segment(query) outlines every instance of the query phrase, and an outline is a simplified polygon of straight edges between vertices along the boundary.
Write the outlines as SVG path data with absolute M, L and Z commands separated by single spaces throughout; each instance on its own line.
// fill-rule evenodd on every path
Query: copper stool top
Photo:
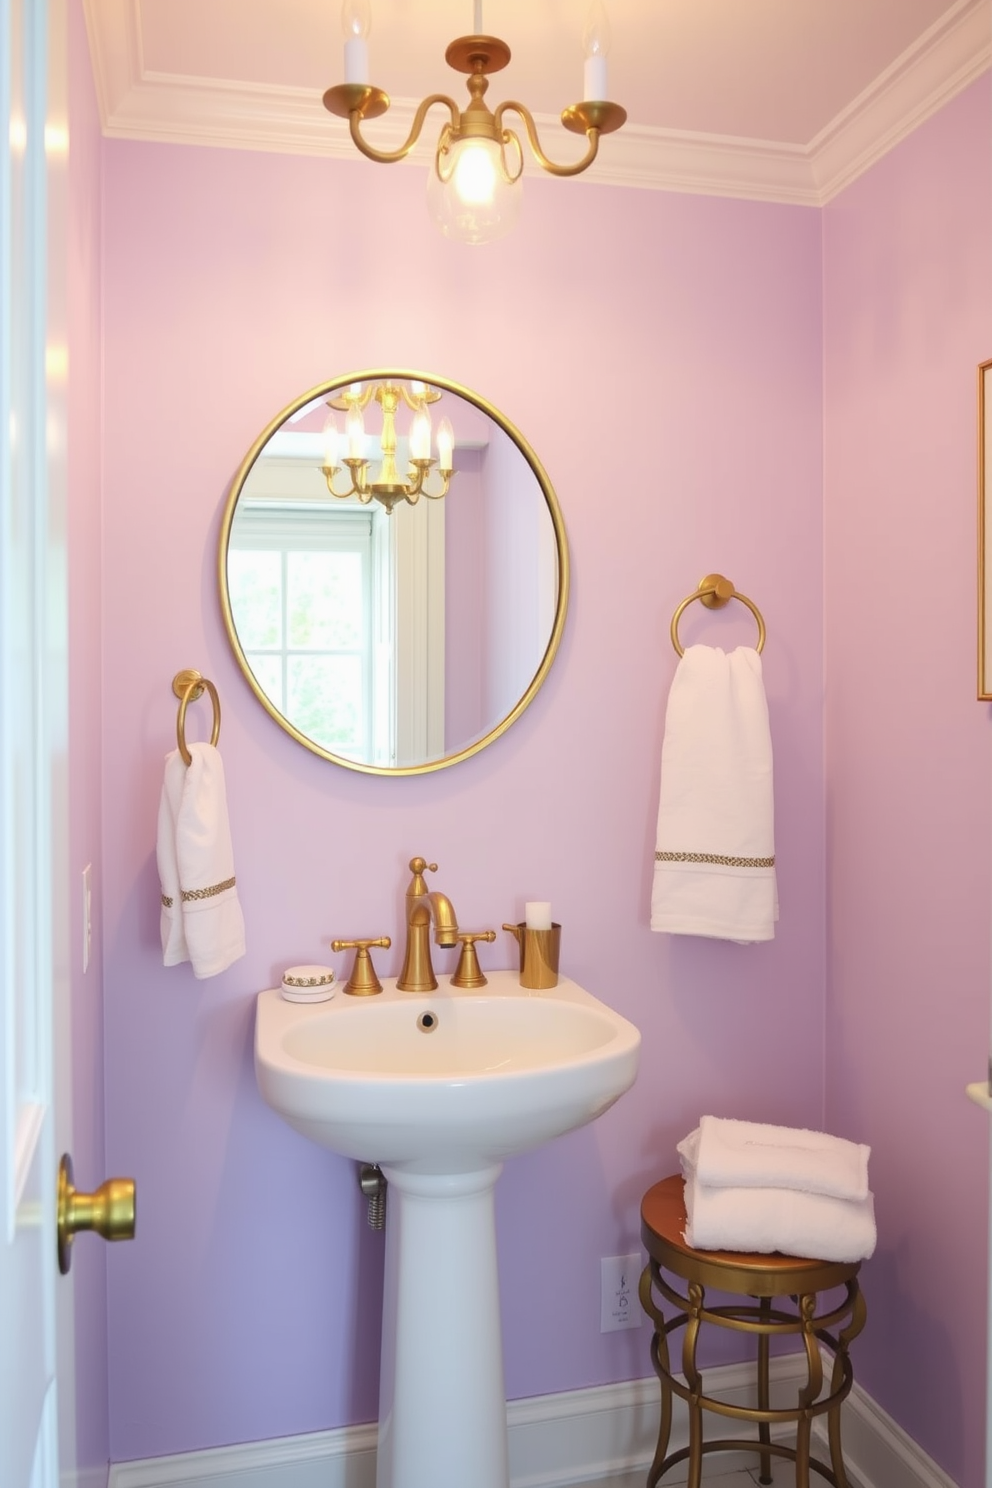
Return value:
M 683 1237 L 687 1219 L 684 1200 L 684 1181 L 681 1173 L 664 1178 L 647 1191 L 641 1203 L 641 1238 L 650 1257 L 688 1281 L 751 1297 L 773 1297 L 820 1292 L 847 1282 L 859 1273 L 861 1262 L 837 1262 L 773 1253 L 698 1250 L 688 1245 Z

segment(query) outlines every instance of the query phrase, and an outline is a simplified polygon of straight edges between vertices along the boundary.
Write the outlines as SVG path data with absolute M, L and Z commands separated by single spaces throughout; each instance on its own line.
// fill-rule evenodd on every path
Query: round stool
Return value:
M 650 1488 L 676 1463 L 689 1459 L 687 1488 L 700 1488 L 703 1454 L 736 1449 L 760 1453 L 760 1483 L 770 1484 L 772 1455 L 794 1461 L 796 1488 L 809 1488 L 811 1468 L 839 1488 L 849 1488 L 842 1459 L 840 1408 L 854 1383 L 848 1348 L 865 1324 L 866 1308 L 857 1280 L 861 1262 L 844 1263 L 772 1254 L 696 1250 L 682 1239 L 686 1223 L 682 1175 L 671 1176 L 654 1185 L 643 1197 L 641 1236 L 650 1260 L 640 1279 L 640 1303 L 654 1325 L 650 1356 L 661 1385 L 661 1417 L 657 1449 L 646 1482 Z M 697 1340 L 703 1323 L 757 1337 L 757 1407 L 733 1406 L 706 1394 L 696 1361 Z M 808 1371 L 795 1408 L 771 1409 L 769 1387 L 769 1339 L 791 1335 L 801 1338 Z M 703 1442 L 703 1411 L 757 1424 L 757 1437 Z M 688 1403 L 689 1447 L 668 1454 L 674 1393 Z M 815 1416 L 827 1415 L 830 1466 L 810 1456 L 811 1425 Z M 673 1375 L 669 1362 L 668 1335 L 683 1327 L 681 1370 L 685 1383 Z M 707 1307 L 704 1296 L 708 1287 L 756 1302 Z M 771 1442 L 771 1427 L 783 1423 L 796 1424 L 795 1447 Z M 817 1314 L 818 1294 L 843 1286 L 846 1297 L 830 1310 Z M 828 1392 L 820 1399 L 824 1374 L 819 1342 L 827 1344 L 834 1356 Z M 676 1311 L 667 1321 L 655 1298 L 656 1294 Z M 666 1272 L 686 1284 L 681 1292 L 662 1274 Z

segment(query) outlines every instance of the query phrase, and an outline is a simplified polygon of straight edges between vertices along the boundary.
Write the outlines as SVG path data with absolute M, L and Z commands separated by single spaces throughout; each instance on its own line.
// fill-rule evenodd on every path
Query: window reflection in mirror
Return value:
M 324 424 L 345 379 L 311 393 L 272 424 L 246 458 L 232 491 L 222 530 L 220 564 L 222 605 L 234 649 L 254 690 L 277 721 L 316 752 L 354 768 L 407 773 L 454 762 L 501 732 L 530 700 L 550 666 L 563 625 L 567 588 L 567 552 L 559 509 L 544 472 L 520 435 L 473 395 L 437 380 L 431 382 L 431 415 L 449 420 L 454 432 L 453 476 L 444 499 L 397 500 L 391 513 L 379 500 L 330 494 Z M 410 415 L 405 424 L 396 416 L 396 467 L 401 479 L 417 475 L 409 456 Z M 367 416 L 364 454 L 371 482 L 381 469 L 380 424 Z M 334 491 L 348 489 L 352 476 L 339 462 L 332 483 Z M 362 374 L 366 382 L 412 374 Z

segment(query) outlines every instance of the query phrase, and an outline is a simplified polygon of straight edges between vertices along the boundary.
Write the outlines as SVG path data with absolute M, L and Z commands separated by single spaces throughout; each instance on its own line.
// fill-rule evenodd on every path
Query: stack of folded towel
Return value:
M 872 1195 L 868 1188 L 867 1166 L 870 1148 L 819 1132 L 703 1116 L 699 1126 L 677 1146 L 685 1178 L 686 1244 L 698 1249 L 790 1254 L 840 1262 L 854 1262 L 871 1256 L 877 1240 Z

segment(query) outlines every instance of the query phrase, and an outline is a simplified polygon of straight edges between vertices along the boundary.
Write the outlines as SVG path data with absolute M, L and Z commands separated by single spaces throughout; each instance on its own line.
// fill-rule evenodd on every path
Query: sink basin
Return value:
M 597 1118 L 634 1082 L 641 1038 L 635 1026 L 567 978 L 550 991 L 527 992 L 513 971 L 490 972 L 486 988 L 470 991 L 443 985 L 429 995 L 398 992 L 392 980 L 373 998 L 338 995 L 323 1004 L 293 1004 L 271 989 L 257 999 L 255 1058 L 257 1080 L 264 1099 L 299 1133 L 347 1157 L 380 1164 L 388 1182 L 376 1488 L 506 1488 L 509 1482 L 493 1193 L 504 1159 Z
M 332 1001 L 313 1005 L 287 1002 L 275 989 L 258 997 L 255 1071 L 265 1100 L 300 1132 L 323 1145 L 357 1160 L 414 1165 L 423 1171 L 447 1171 L 500 1160 L 588 1122 L 606 1110 L 634 1081 L 641 1037 L 633 1025 L 570 980 L 549 991 L 528 994 L 513 971 L 491 972 L 487 988 L 473 992 L 442 985 L 432 994 L 398 992 L 390 981 L 375 998 L 352 998 L 340 992 Z

